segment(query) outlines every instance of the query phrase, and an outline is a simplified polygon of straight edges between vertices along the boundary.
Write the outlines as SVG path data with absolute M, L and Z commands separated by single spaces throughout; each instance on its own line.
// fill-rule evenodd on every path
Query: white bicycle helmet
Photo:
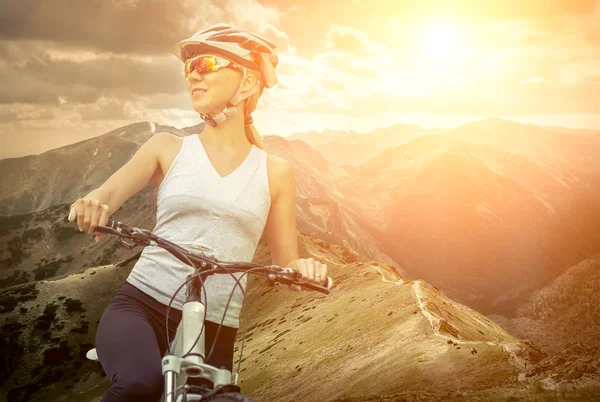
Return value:
M 194 34 L 190 37 L 179 42 L 172 48 L 172 52 L 183 62 L 195 54 L 204 52 L 224 57 L 239 64 L 243 71 L 243 79 L 236 93 L 222 112 L 213 117 L 201 113 L 200 115 L 205 122 L 213 127 L 222 122 L 229 116 L 233 116 L 237 114 L 236 106 L 239 102 L 257 92 L 262 93 L 263 89 L 273 87 L 277 82 L 275 70 L 279 60 L 274 51 L 275 45 L 259 35 L 251 31 L 234 27 L 227 24 L 221 23 L 209 27 Z M 257 86 L 241 95 L 242 83 L 247 74 L 247 68 L 257 71 L 261 78 Z

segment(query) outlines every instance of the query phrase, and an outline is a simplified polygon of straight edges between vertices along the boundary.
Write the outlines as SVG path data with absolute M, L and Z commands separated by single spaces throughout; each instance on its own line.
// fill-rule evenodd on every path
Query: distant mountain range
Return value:
M 371 158 L 359 166 L 346 166 L 348 174 L 337 179 L 337 189 L 355 209 L 363 211 L 360 221 L 377 240 L 382 250 L 393 258 L 404 271 L 423 278 L 445 290 L 451 296 L 483 311 L 513 314 L 515 308 L 531 292 L 548 283 L 572 265 L 600 251 L 600 132 L 528 125 L 495 118 L 478 121 L 441 135 L 428 134 L 414 126 L 394 126 L 387 131 L 390 146 L 373 157 L 365 144 L 385 142 L 378 130 L 371 134 L 331 133 L 296 135 L 320 151 L 340 142 L 340 138 L 353 138 L 345 145 L 350 149 L 346 161 L 337 153 L 329 162 L 350 165 L 362 150 Z
M 424 130 L 416 126 L 395 126 L 365 134 L 332 131 L 287 137 L 265 136 L 266 151 L 290 161 L 296 170 L 297 188 L 296 211 L 302 254 L 328 262 L 338 283 L 332 298 L 286 294 L 255 282 L 248 296 L 254 307 L 249 323 L 256 328 L 249 346 L 254 364 L 244 371 L 242 386 L 264 400 L 285 400 L 284 395 L 305 400 L 328 398 L 365 398 L 404 392 L 428 389 L 444 401 L 465 389 L 488 387 L 537 387 L 550 388 L 575 381 L 573 375 L 597 385 L 597 376 L 591 365 L 596 316 L 594 294 L 599 288 L 595 259 L 600 250 L 600 132 L 525 125 L 501 119 L 488 119 L 445 132 Z M 79 233 L 66 218 L 70 203 L 97 187 L 132 157 L 136 150 L 155 133 L 163 130 L 181 136 L 199 133 L 202 125 L 180 129 L 143 121 L 39 155 L 0 160 L 0 189 L 0 324 L 2 328 L 0 383 L 11 400 L 55 400 L 81 392 L 87 399 L 107 385 L 96 363 L 84 360 L 85 349 L 92 346 L 96 325 L 102 310 L 128 272 L 140 250 L 124 250 L 113 239 L 94 244 L 90 235 Z M 149 229 L 155 227 L 156 191 L 150 184 L 125 203 L 111 218 Z M 295 390 L 267 385 L 269 362 L 286 360 L 292 353 L 299 363 L 276 369 Z M 306 385 L 333 374 L 338 373 L 333 387 L 313 389 Z M 263 237 L 254 260 L 268 263 L 268 248 Z M 567 335 L 575 330 L 577 344 L 566 347 Z M 577 359 L 575 374 L 563 363 L 570 358 Z M 70 384 L 72 391 L 53 389 L 52 383 Z M 490 315 L 509 332 L 479 313 Z M 310 336 L 324 330 L 320 342 Z M 465 351 L 476 347 L 476 356 Z M 274 324 L 283 317 L 288 323 Z M 47 399 L 39 399 L 43 388 Z
M 444 290 L 450 296 L 485 312 L 510 314 L 533 291 L 548 283 L 574 264 L 600 251 L 600 132 L 528 125 L 492 118 L 462 126 L 450 132 L 431 134 L 415 125 L 398 125 L 365 134 L 328 131 L 284 138 L 271 136 L 265 138 L 266 150 L 291 162 L 297 172 L 297 214 L 299 230 L 332 243 L 341 244 L 352 252 L 395 266 L 398 272 L 422 278 Z M 0 178 L 0 215 L 12 215 L 44 210 L 52 205 L 71 202 L 99 185 L 128 160 L 142 143 L 157 131 L 170 131 L 180 136 L 201 131 L 202 125 L 180 130 L 143 121 L 94 138 L 34 156 L 0 160 L 0 170 L 13 172 Z M 154 189 L 149 186 L 144 190 L 150 193 L 139 199 L 147 209 L 146 219 L 153 219 Z M 370 158 L 364 163 L 356 165 L 356 156 L 362 153 Z M 344 145 L 343 152 L 331 153 L 341 141 Z

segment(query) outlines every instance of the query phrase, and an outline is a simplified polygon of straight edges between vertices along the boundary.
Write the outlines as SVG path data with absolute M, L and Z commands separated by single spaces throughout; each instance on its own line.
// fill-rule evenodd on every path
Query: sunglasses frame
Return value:
M 187 79 L 192 72 L 198 70 L 196 69 L 191 70 L 191 64 L 196 60 L 202 58 L 213 58 L 216 62 L 214 70 L 211 70 L 199 72 L 199 74 L 204 74 L 210 72 L 215 72 L 223 68 L 231 68 L 237 71 L 242 71 L 240 66 L 234 62 L 219 56 L 214 55 L 210 54 L 201 54 L 190 58 L 185 61 L 184 66 L 184 77 Z

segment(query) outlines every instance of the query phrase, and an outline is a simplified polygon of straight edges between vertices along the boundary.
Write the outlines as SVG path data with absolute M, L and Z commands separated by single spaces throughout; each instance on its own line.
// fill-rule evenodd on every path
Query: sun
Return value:
M 420 26 L 417 33 L 419 52 L 422 56 L 431 61 L 451 63 L 458 59 L 463 43 L 461 28 L 457 25 L 446 23 L 431 23 Z

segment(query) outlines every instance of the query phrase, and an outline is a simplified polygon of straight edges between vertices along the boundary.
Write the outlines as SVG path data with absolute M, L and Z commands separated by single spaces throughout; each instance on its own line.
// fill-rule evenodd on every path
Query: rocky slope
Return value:
M 600 292 L 600 255 L 582 261 L 570 268 L 546 287 L 534 293 L 529 300 L 520 307 L 516 318 L 511 319 L 495 318 L 502 323 L 513 333 L 532 340 L 549 355 L 537 365 L 523 372 L 520 377 L 520 381 L 529 383 L 538 381 L 544 388 L 564 390 L 600 383 L 600 308 L 599 298 Z
M 533 294 L 530 299 L 519 308 L 513 324 L 522 323 L 520 327 L 515 325 L 514 328 L 522 332 L 527 328 L 526 323 L 545 325 L 537 334 L 531 334 L 543 346 L 549 351 L 556 352 L 567 343 L 578 342 L 593 346 L 600 350 L 600 299 L 600 254 L 578 263 L 557 278 L 549 285 Z
M 525 362 L 532 364 L 540 358 L 535 348 L 514 338 L 502 328 L 476 312 L 447 298 L 435 288 L 421 281 L 411 281 L 397 275 L 391 266 L 373 261 L 346 261 L 347 250 L 301 234 L 300 247 L 302 258 L 313 257 L 327 262 L 336 283 L 329 296 L 307 292 L 295 293 L 283 288 L 268 287 L 256 277 L 249 281 L 246 305 L 247 316 L 243 316 L 236 352 L 238 359 L 245 326 L 246 339 L 242 362 L 241 383 L 243 391 L 261 401 L 290 400 L 321 401 L 352 396 L 381 395 L 407 389 L 451 390 L 478 389 L 505 384 L 514 384 Z M 2 388 L 0 399 L 14 401 L 96 401 L 109 385 L 97 362 L 85 360 L 85 352 L 92 347 L 97 324 L 106 305 L 133 266 L 134 259 L 122 264 L 90 267 L 83 272 L 60 279 L 15 287 L 21 297 L 17 307 L 0 315 L 4 350 Z M 269 250 L 263 239 L 256 253 L 255 262 L 270 262 Z M 433 375 L 438 381 L 430 383 Z

